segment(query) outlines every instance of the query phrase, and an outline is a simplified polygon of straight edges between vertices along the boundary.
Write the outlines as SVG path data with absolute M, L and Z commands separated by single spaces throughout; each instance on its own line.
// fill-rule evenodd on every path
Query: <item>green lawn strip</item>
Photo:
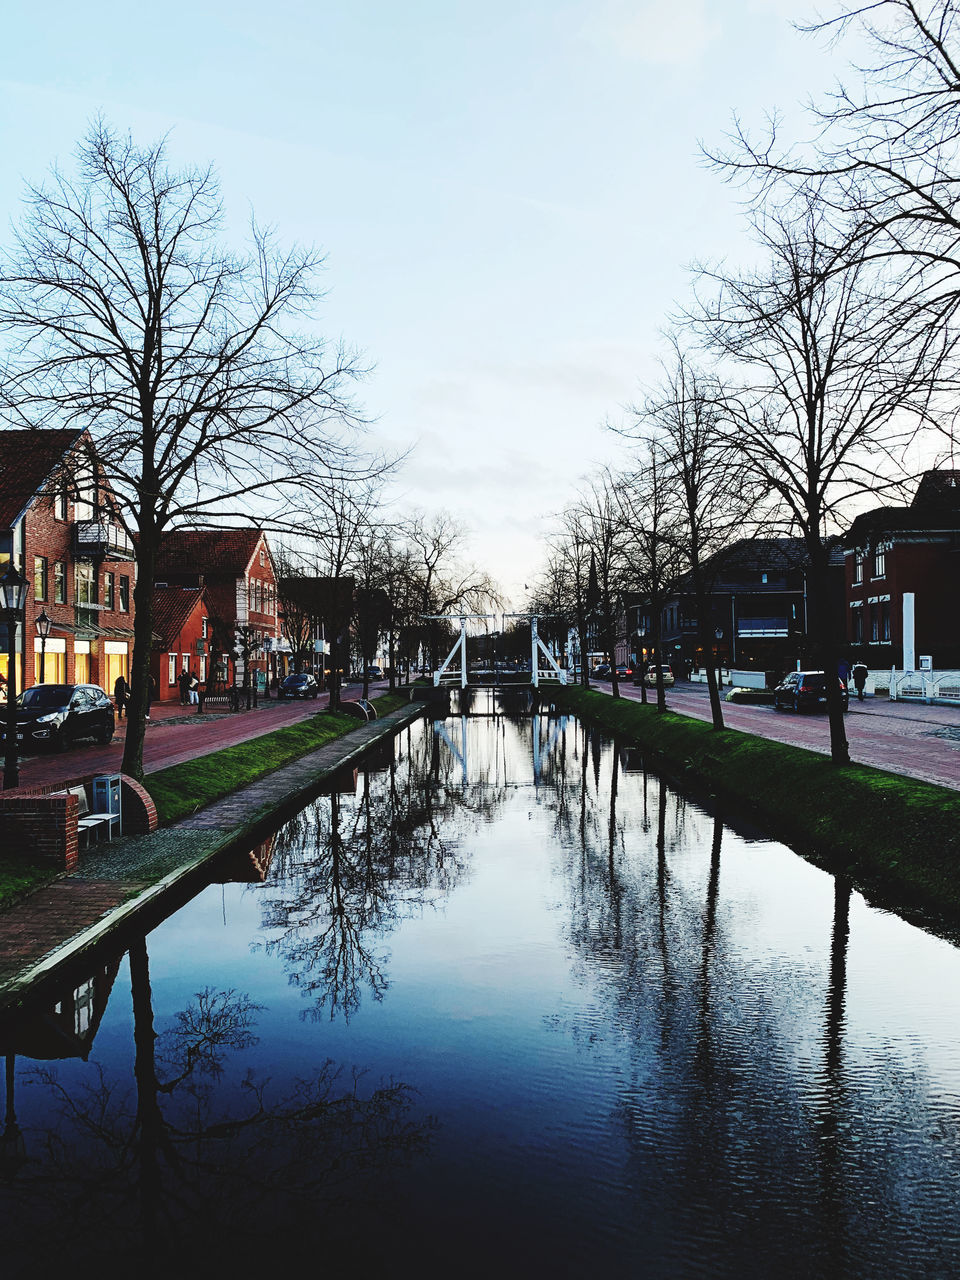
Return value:
M 156 806 L 160 825 L 168 825 L 295 760 L 356 728 L 357 720 L 353 717 L 323 711 L 310 719 L 149 775 L 145 783 Z M 399 694 L 386 694 L 372 700 L 379 716 L 383 716 L 408 704 L 407 699 Z
M 613 736 L 641 749 L 697 789 L 705 788 L 760 817 L 774 834 L 785 837 L 830 870 L 846 872 L 903 907 L 922 906 L 960 918 L 960 795 L 952 790 L 860 765 L 835 767 L 826 756 L 733 730 L 715 731 L 705 722 L 667 712 L 659 716 L 653 707 L 570 687 L 553 698 L 556 705 L 606 729 Z

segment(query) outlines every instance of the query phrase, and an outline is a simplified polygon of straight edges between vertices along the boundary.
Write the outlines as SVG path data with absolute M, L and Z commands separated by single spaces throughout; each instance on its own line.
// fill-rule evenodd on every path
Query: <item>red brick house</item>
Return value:
M 156 696 L 159 701 L 180 701 L 179 676 L 185 670 L 196 675 L 201 684 L 206 684 L 210 665 L 211 628 L 205 587 L 160 586 L 154 590 L 152 626 L 154 637 L 151 659 L 151 672 L 156 684 Z
M 238 529 L 173 530 L 166 534 L 161 545 L 155 577 L 157 586 L 204 587 L 211 644 L 215 646 L 207 674 L 214 680 L 232 683 L 234 662 L 232 655 L 239 633 L 247 640 L 250 650 L 250 666 L 253 671 L 266 673 L 266 652 L 262 642 L 268 637 L 274 644 L 277 637 L 277 591 L 273 562 L 265 534 L 257 528 Z M 243 682 L 242 660 L 236 664 L 236 682 Z
M 40 682 L 42 664 L 44 683 L 95 683 L 110 692 L 118 675 L 129 676 L 133 639 L 135 569 L 132 544 L 117 520 L 111 492 L 100 475 L 90 435 L 74 429 L 0 429 L 0 573 L 11 556 L 32 585 L 25 616 L 25 635 L 17 639 L 17 687 L 22 690 Z M 35 620 L 43 612 L 52 620 L 50 634 L 44 646 L 36 633 Z M 5 626 L 0 641 L 0 671 L 6 676 L 8 647 Z
M 917 665 L 921 656 L 931 656 L 933 669 L 960 669 L 960 470 L 925 471 L 911 505 L 876 508 L 857 517 L 844 539 L 846 587 L 846 635 L 853 660 L 862 659 L 871 670 L 904 666 L 904 596 L 913 596 L 914 661 Z

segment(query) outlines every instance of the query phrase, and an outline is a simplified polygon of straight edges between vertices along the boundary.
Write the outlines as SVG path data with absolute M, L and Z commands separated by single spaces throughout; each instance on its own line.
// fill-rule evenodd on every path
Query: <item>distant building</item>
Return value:
M 193 673 L 201 684 L 205 685 L 210 667 L 210 647 L 212 636 L 205 587 L 167 586 L 155 587 L 152 624 L 154 639 L 151 657 L 151 672 L 155 681 L 158 701 L 180 701 L 179 677 L 184 670 Z
M 241 636 L 249 650 L 251 671 L 266 673 L 268 640 L 271 648 L 278 637 L 276 577 L 268 543 L 263 531 L 253 527 L 239 529 L 171 530 L 162 538 L 155 577 L 157 587 L 204 587 L 211 644 L 215 646 L 207 673 L 214 681 L 243 683 L 243 659 L 234 658 Z
M 661 614 L 662 660 L 692 671 L 714 662 L 726 668 L 754 668 L 773 673 L 793 668 L 808 653 L 808 559 L 802 538 L 751 538 L 738 540 L 712 557 L 705 567 L 710 580 L 708 632 L 711 646 L 705 654 L 698 638 L 697 608 L 689 574 L 663 599 Z M 641 663 L 654 657 L 654 626 L 648 597 L 627 594 L 624 599 L 631 630 L 631 651 Z M 843 557 L 838 539 L 832 544 L 830 606 L 834 629 L 840 634 L 843 594 Z
M 133 644 L 135 566 L 133 547 L 117 518 L 113 495 L 101 472 L 90 435 L 74 429 L 0 430 L 0 573 L 12 557 L 32 586 L 26 612 L 25 635 L 17 638 L 17 687 L 22 690 L 40 682 L 42 660 L 44 683 L 96 683 L 110 693 L 119 674 L 129 678 Z M 35 619 L 44 612 L 53 624 L 44 646 L 36 632 Z M 9 659 L 5 624 L 0 629 L 0 670 L 6 678 Z
M 922 656 L 931 656 L 934 669 L 960 669 L 960 470 L 934 470 L 923 473 L 911 505 L 880 507 L 858 516 L 844 539 L 846 608 L 845 631 L 852 658 L 863 660 L 871 669 L 904 667 L 904 596 L 913 596 L 913 646 L 915 663 Z

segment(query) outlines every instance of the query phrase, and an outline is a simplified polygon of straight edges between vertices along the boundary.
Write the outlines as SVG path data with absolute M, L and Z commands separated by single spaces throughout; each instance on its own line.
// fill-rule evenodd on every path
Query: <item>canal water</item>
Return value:
M 858 893 L 757 832 L 725 821 L 662 781 L 639 757 L 567 717 L 518 714 L 477 696 L 470 715 L 417 723 L 365 769 L 345 776 L 255 850 L 239 850 L 216 865 L 210 883 L 148 934 L 127 937 L 35 1010 L 0 1028 L 8 1074 L 0 1188 L 4 1274 L 256 1274 L 283 1265 L 358 1275 L 746 1277 L 960 1276 L 960 954 L 952 944 L 869 906 Z

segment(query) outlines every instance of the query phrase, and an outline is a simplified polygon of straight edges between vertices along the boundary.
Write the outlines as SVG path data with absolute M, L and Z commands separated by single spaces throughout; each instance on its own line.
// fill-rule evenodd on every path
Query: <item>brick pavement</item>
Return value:
M 900 702 L 880 697 L 851 701 L 845 724 L 852 760 L 904 776 L 960 790 L 960 708 Z M 829 755 L 829 730 L 825 714 L 778 712 L 771 707 L 723 702 L 725 726 Z M 680 682 L 666 691 L 668 710 L 710 721 L 710 711 L 706 684 Z M 621 693 L 632 700 L 640 700 L 641 688 L 632 685 L 621 685 Z M 612 692 L 609 683 L 598 682 L 591 686 L 601 692 Z

